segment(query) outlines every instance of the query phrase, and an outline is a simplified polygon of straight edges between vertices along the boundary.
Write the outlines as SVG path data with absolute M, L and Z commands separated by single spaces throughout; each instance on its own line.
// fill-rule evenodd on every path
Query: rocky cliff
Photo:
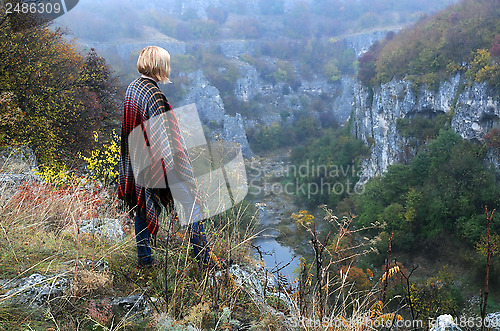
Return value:
M 358 83 L 354 84 L 353 130 L 355 135 L 371 147 L 371 157 L 365 160 L 363 164 L 363 173 L 360 183 L 364 183 L 369 179 L 383 173 L 389 165 L 399 162 L 404 162 L 413 156 L 414 151 L 409 148 L 407 142 L 397 129 L 396 122 L 398 118 L 411 118 L 415 116 L 425 116 L 431 119 L 441 112 L 451 115 L 451 127 L 465 139 L 477 141 L 482 141 L 485 135 L 494 127 L 499 125 L 500 99 L 497 93 L 485 84 L 476 83 L 469 85 L 462 76 L 457 75 L 446 82 L 442 82 L 437 90 L 433 91 L 425 88 L 414 90 L 411 82 L 402 80 L 394 80 L 386 84 L 376 87 L 371 91 Z M 490 150 L 488 160 L 499 170 L 499 161 L 498 154 Z

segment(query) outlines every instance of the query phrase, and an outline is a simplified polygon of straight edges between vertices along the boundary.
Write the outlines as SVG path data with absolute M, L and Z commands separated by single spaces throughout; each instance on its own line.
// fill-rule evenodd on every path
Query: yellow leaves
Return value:
M 221 268 L 221 265 L 217 256 L 211 251 L 210 250 L 209 255 L 211 259 L 218 268 Z
M 0 126 L 5 125 L 11 125 L 22 120 L 24 116 L 24 112 L 14 103 L 14 93 L 8 92 L 2 92 L 0 95 Z
M 391 268 L 382 275 L 381 282 L 385 282 L 388 278 L 392 277 L 392 276 L 400 271 L 400 267 L 399 266 L 395 266 Z
M 467 69 L 466 75 L 469 79 L 477 82 L 481 82 L 488 81 L 494 79 L 500 75 L 500 66 L 493 61 L 490 52 L 486 49 L 477 49 L 474 53 L 474 57 L 470 64 L 468 71 Z
M 357 317 L 347 319 L 343 316 L 339 315 L 334 319 L 328 322 L 328 324 L 323 326 L 331 326 L 327 329 L 330 331 L 352 331 L 375 330 L 386 328 L 390 329 L 398 324 L 395 323 L 405 321 L 401 315 L 393 313 L 383 313 L 383 305 L 382 301 L 377 301 L 370 307 L 369 315 L 355 316 Z
M 486 65 L 480 69 L 479 70 L 476 75 L 475 80 L 479 82 L 487 81 L 488 80 L 493 77 L 498 76 L 500 72 L 500 67 L 496 64 L 492 64 L 490 65 Z
M 230 272 L 228 272 L 228 277 L 232 287 L 234 291 L 238 290 L 238 287 L 234 279 L 234 278 Z
M 378 300 L 380 301 L 375 302 L 370 309 L 370 319 L 372 319 L 376 318 L 382 314 L 383 305 L 382 301 Z
M 305 226 L 308 226 L 312 224 L 315 218 L 314 216 L 310 214 L 307 210 L 302 210 L 297 214 L 298 213 L 294 213 L 291 215 L 291 219 L 293 219 L 297 222 Z
M 487 237 L 485 234 L 475 245 L 476 251 L 482 255 L 485 256 L 487 255 L 488 247 L 488 242 Z M 494 234 L 490 236 L 490 247 L 492 254 L 492 255 L 496 255 L 500 249 L 500 235 L 498 234 Z
M 369 320 L 358 328 L 360 330 L 367 330 L 369 325 L 371 330 L 372 327 L 381 326 L 388 326 L 392 325 L 396 321 L 403 321 L 402 315 L 391 313 L 387 313 L 383 314 L 382 310 L 383 310 L 383 301 L 376 301 L 371 307 L 369 313 Z
M 41 171 L 35 172 L 35 174 L 40 176 L 43 181 L 50 183 L 56 186 L 61 186 L 65 184 L 76 184 L 78 179 L 72 174 L 70 172 L 65 164 L 55 163 L 50 163 L 52 164 L 43 166 Z
M 92 141 L 92 131 L 105 125 L 110 119 L 115 101 L 107 101 L 100 95 L 113 97 L 107 81 L 95 88 L 99 93 L 89 93 L 89 87 L 82 84 L 81 78 L 85 63 L 83 57 L 72 43 L 65 38 L 65 32 L 61 29 L 51 29 L 41 26 L 18 33 L 9 33 L 9 24 L 0 25 L 0 67 L 4 68 L 0 74 L 1 91 L 15 91 L 15 96 L 0 92 L 0 137 L 5 145 L 24 144 L 36 148 L 37 159 L 45 163 L 53 162 L 56 155 L 60 158 L 54 162 L 71 162 L 78 151 L 86 150 Z M 103 72 L 104 78 L 108 78 L 110 72 Z M 96 70 L 97 74 L 103 66 L 97 66 Z M 47 174 L 48 177 L 56 174 Z
M 103 143 L 99 148 L 92 151 L 90 157 L 81 157 L 87 162 L 86 169 L 90 171 L 90 178 L 104 181 L 111 180 L 119 176 L 118 165 L 120 158 L 120 138 L 117 133 L 113 130 L 111 137 L 107 143 Z M 99 142 L 99 135 L 97 132 L 93 132 L 94 141 Z

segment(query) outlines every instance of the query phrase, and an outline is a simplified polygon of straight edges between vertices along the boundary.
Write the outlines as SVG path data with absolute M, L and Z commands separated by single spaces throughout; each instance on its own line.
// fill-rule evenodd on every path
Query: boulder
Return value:
M 0 302 L 4 298 L 6 303 L 27 306 L 38 307 L 43 305 L 54 299 L 62 297 L 70 287 L 70 280 L 59 275 L 53 276 L 46 276 L 35 273 L 28 277 L 2 285 L 2 289 L 9 289 L 5 294 L 0 297 Z
M 103 218 L 99 218 L 97 219 L 85 220 L 81 220 L 80 232 L 85 233 L 94 234 L 100 236 L 105 236 L 109 241 L 113 241 L 122 240 L 125 236 L 121 223 L 119 219 Z
M 430 330 L 431 331 L 462 331 L 456 324 L 454 321 L 453 317 L 451 315 L 445 314 L 447 315 L 440 315 L 435 322 L 435 323 Z

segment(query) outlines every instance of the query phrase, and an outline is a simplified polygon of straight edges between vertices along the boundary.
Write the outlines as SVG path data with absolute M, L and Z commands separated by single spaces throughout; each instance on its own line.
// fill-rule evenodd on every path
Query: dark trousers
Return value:
M 150 245 L 150 234 L 147 227 L 146 214 L 146 210 L 138 207 L 135 217 L 135 232 L 137 248 L 137 256 L 139 264 L 147 264 L 152 262 L 152 253 Z M 204 231 L 203 222 L 196 222 L 188 225 L 188 231 L 190 238 L 190 244 L 192 245 L 195 258 L 200 262 L 208 262 L 208 258 L 210 249 L 209 249 Z
M 142 208 L 137 207 L 135 218 L 135 232 L 137 248 L 137 255 L 139 264 L 147 264 L 152 262 L 152 258 L 150 244 L 150 234 L 147 227 L 146 214 L 146 210 Z

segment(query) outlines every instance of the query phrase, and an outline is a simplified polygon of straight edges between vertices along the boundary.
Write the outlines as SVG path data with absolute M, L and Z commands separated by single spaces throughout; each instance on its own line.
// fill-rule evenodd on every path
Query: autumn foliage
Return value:
M 385 83 L 394 78 L 398 79 L 405 78 L 434 87 L 451 74 L 459 72 L 468 73 L 468 77 L 473 81 L 486 82 L 494 86 L 500 86 L 500 68 L 494 58 L 499 52 L 498 18 L 500 17 L 500 8 L 498 0 L 464 0 L 432 16 L 423 18 L 420 22 L 399 32 L 395 35 L 391 35 L 383 41 L 381 47 L 375 47 L 359 59 L 360 66 L 359 75 L 360 80 L 367 85 Z M 471 73 L 469 65 L 473 67 Z
M 112 80 L 110 70 L 103 59 L 92 50 L 86 56 L 78 52 L 75 46 L 65 38 L 66 34 L 64 30 L 44 25 L 13 31 L 14 18 L 3 15 L 0 19 L 0 145 L 5 146 L 27 145 L 33 148 L 41 163 L 62 162 L 73 159 L 76 154 L 92 146 L 92 131 L 103 129 L 119 119 L 117 112 L 116 89 Z M 28 24 L 30 22 L 17 22 L 17 24 Z

